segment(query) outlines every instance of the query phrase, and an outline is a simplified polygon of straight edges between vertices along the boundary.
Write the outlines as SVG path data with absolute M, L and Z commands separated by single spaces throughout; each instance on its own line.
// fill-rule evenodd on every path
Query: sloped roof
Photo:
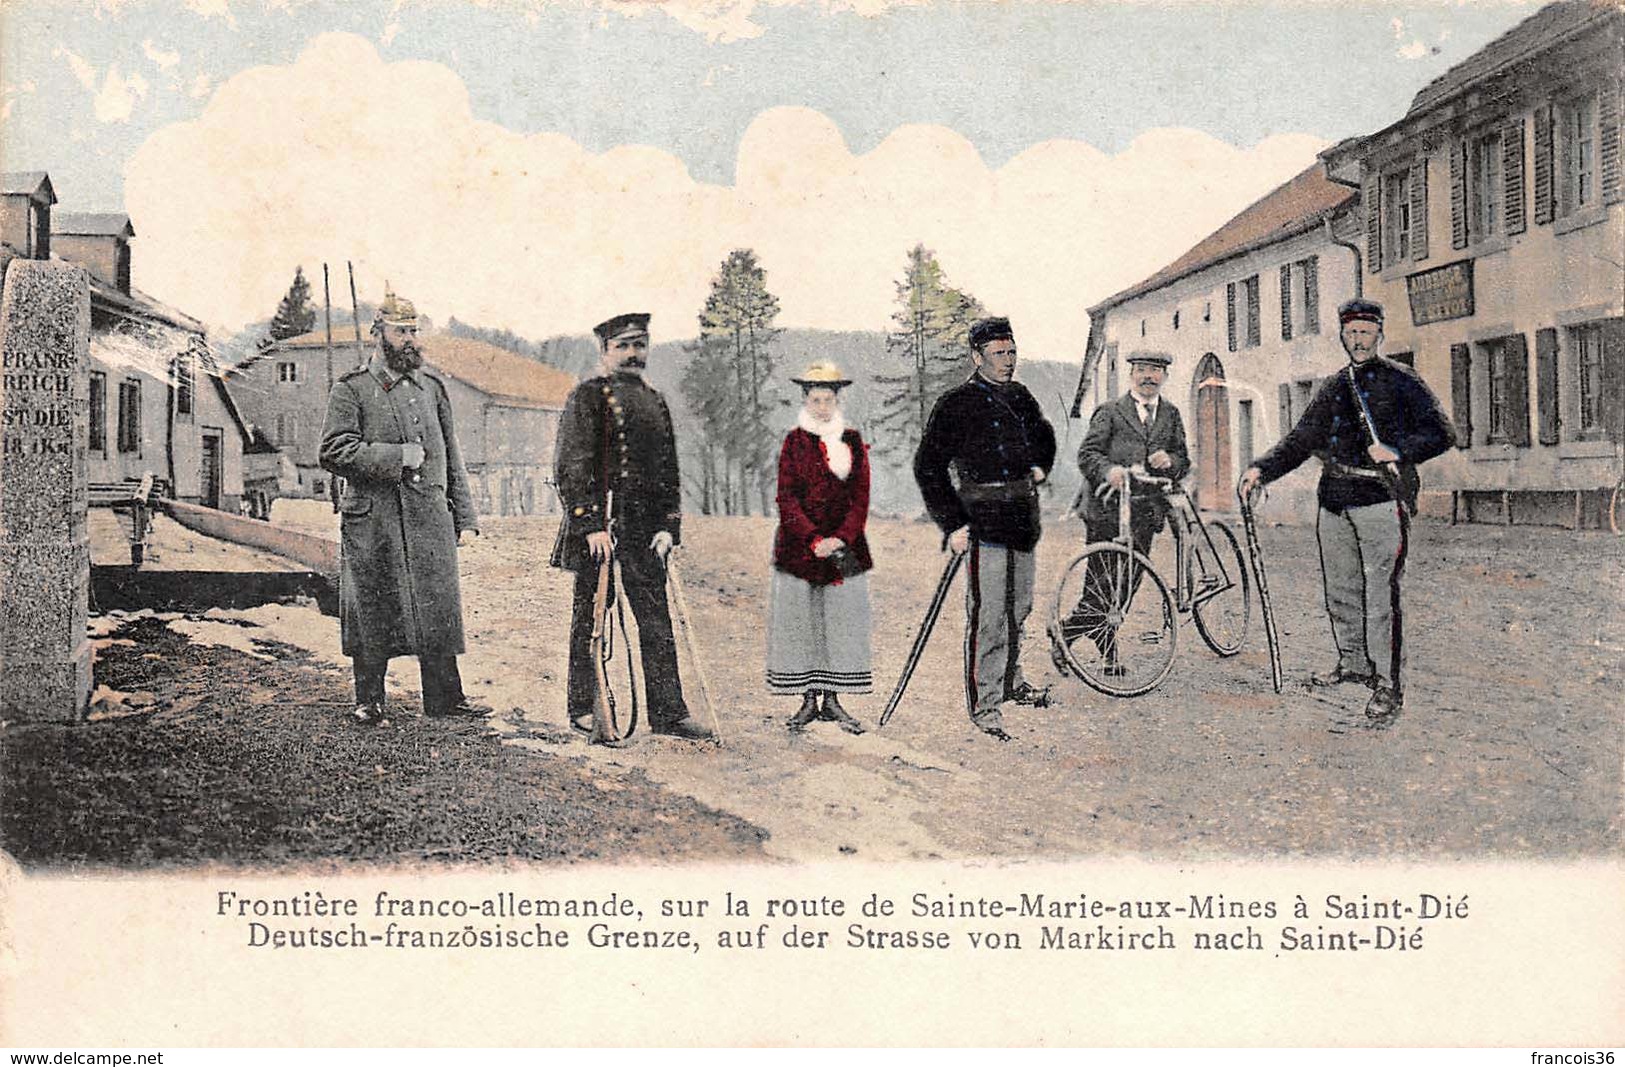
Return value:
M 577 383 L 576 377 L 561 370 L 478 340 L 438 332 L 419 336 L 419 343 L 427 365 L 440 374 L 459 380 L 481 392 L 497 397 L 549 408 L 561 408 L 570 391 Z M 255 362 L 278 350 L 324 348 L 326 344 L 326 328 L 281 341 L 255 356 Z M 335 323 L 333 341 L 335 349 L 354 346 L 353 328 L 346 322 L 343 333 Z
M 49 203 L 54 204 L 58 202 L 47 173 L 43 171 L 6 172 L 0 176 L 0 195 L 21 195 L 34 196 L 42 191 L 49 199 Z
M 1547 5 L 1429 83 L 1416 94 L 1408 111 L 1408 116 L 1427 110 L 1511 65 L 1543 51 L 1593 22 L 1621 16 L 1622 10 L 1618 3 L 1607 0 L 1558 0 Z
M 1328 180 L 1322 163 L 1318 160 L 1302 172 L 1255 202 L 1170 264 L 1143 281 L 1107 299 L 1090 309 L 1091 314 L 1160 288 L 1217 263 L 1305 231 L 1317 225 L 1355 198 L 1355 190 Z
M 160 322 L 185 331 L 202 336 L 207 332 L 203 323 L 135 289 L 126 295 L 116 286 L 87 271 L 93 306 L 115 314 Z
M 126 238 L 136 236 L 128 215 L 120 213 L 100 213 L 62 212 L 52 217 L 52 233 L 77 236 L 112 236 Z

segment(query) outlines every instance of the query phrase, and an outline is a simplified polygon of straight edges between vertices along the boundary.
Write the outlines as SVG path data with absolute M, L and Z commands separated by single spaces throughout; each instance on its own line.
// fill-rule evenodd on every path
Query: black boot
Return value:
M 788 727 L 791 731 L 800 732 L 804 730 L 806 726 L 819 717 L 818 696 L 818 691 L 810 690 L 805 693 L 801 707 L 788 723 Z
M 835 693 L 831 691 L 825 691 L 823 701 L 823 708 L 821 716 L 822 720 L 835 722 L 845 731 L 851 734 L 861 734 L 865 732 L 865 728 L 842 708 Z

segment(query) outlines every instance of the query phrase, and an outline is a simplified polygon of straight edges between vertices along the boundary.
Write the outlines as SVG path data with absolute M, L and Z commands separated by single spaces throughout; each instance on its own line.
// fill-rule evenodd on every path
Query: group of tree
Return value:
M 773 324 L 780 310 L 779 300 L 767 290 L 765 272 L 751 249 L 732 251 L 718 269 L 699 319 L 699 339 L 688 349 L 689 357 L 679 387 L 699 426 L 701 437 L 696 452 L 700 469 L 689 478 L 697 493 L 702 514 L 749 514 L 754 500 L 763 514 L 770 513 L 776 479 L 774 443 L 770 417 L 776 409 L 789 403 L 777 382 L 775 340 L 781 331 Z
M 731 251 L 717 271 L 699 321 L 700 337 L 690 348 L 680 387 L 701 434 L 694 451 L 699 469 L 688 474 L 692 489 L 704 514 L 749 514 L 754 503 L 769 514 L 774 491 L 776 443 L 772 415 L 793 402 L 780 385 L 777 317 L 781 304 L 767 288 L 765 272 L 752 249 Z M 846 369 L 878 387 L 878 404 L 871 416 L 871 435 L 884 456 L 895 464 L 914 454 L 935 400 L 969 373 L 968 332 L 984 308 L 974 296 L 951 285 L 934 253 L 919 243 L 909 251 L 903 276 L 896 284 L 896 306 L 885 342 L 886 359 Z

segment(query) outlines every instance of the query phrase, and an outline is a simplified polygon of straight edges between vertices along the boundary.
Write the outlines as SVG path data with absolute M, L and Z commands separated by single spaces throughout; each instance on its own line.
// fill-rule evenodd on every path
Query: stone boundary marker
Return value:
M 84 714 L 91 687 L 91 651 L 86 630 L 90 568 L 87 531 L 88 359 L 90 308 L 88 277 L 80 268 L 61 262 L 16 258 L 0 261 L 4 289 L 0 296 L 0 720 L 72 720 Z

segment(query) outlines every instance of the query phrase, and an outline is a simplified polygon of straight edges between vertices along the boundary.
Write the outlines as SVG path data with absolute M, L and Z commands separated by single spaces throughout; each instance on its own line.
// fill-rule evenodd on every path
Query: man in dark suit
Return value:
M 1173 357 L 1161 351 L 1134 351 L 1127 356 L 1132 384 L 1129 393 L 1095 410 L 1077 458 L 1088 489 L 1085 516 L 1087 542 L 1110 541 L 1119 535 L 1119 509 L 1115 496 L 1127 483 L 1130 467 L 1143 467 L 1148 474 L 1178 482 L 1188 474 L 1191 466 L 1181 414 L 1176 406 L 1159 395 Z M 1065 634 L 1089 633 L 1108 660 L 1104 669 L 1109 675 L 1123 671 L 1115 662 L 1115 632 L 1104 623 L 1107 606 L 1093 601 L 1088 590 L 1106 588 L 1110 583 L 1098 577 L 1085 580 L 1085 594 L 1063 624 Z M 1155 534 L 1164 528 L 1169 506 L 1161 494 L 1149 489 L 1131 493 L 1130 533 L 1135 551 L 1148 554 Z
M 1018 663 L 1024 624 L 1032 606 L 1036 546 L 1041 534 L 1038 486 L 1049 476 L 1057 448 L 1052 428 L 1032 394 L 1014 378 L 1018 353 L 1008 318 L 995 317 L 978 320 L 968 332 L 975 372 L 965 383 L 943 394 L 933 409 L 914 461 L 914 473 L 926 506 L 952 552 L 967 554 L 967 627 L 965 651 L 966 694 L 971 719 L 985 734 L 1008 742 L 999 705 L 1006 702 L 1042 706 L 1048 702 L 1047 692 L 1025 681 Z
M 597 681 L 590 653 L 598 564 L 613 551 L 640 636 L 650 731 L 693 739 L 713 738 L 712 730 L 690 719 L 682 691 L 666 591 L 665 558 L 681 536 L 681 494 L 677 452 L 671 417 L 663 396 L 643 381 L 649 346 L 648 313 L 619 314 L 593 328 L 601 349 L 601 375 L 579 383 L 568 398 L 560 420 L 555 474 L 565 513 L 551 559 L 553 566 L 575 571 L 569 656 L 567 711 L 572 726 L 589 733 Z M 613 514 L 606 524 L 605 507 L 613 492 Z
M 477 519 L 452 422 L 451 404 L 443 382 L 425 370 L 417 341 L 418 322 L 412 302 L 387 292 L 373 329 L 379 345 L 367 364 L 342 376 L 331 392 L 319 454 L 320 466 L 345 480 L 339 503 L 341 526 L 340 620 L 343 650 L 353 661 L 357 705 L 352 716 L 365 726 L 386 724 L 385 675 L 391 657 L 413 655 L 419 658 L 425 714 L 484 716 L 490 710 L 466 700 L 456 660 L 464 648 L 457 551 L 463 533 L 478 534 Z

